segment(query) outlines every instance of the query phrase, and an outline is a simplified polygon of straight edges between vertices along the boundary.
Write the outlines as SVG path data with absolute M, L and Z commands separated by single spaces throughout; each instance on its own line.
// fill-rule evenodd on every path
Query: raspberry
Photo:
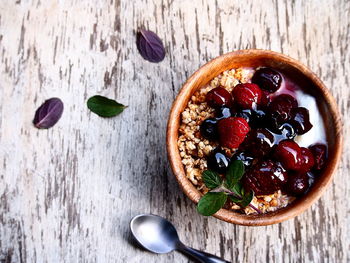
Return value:
M 217 87 L 208 92 L 206 96 L 206 102 L 207 102 L 209 106 L 216 108 L 224 106 L 231 106 L 232 102 L 232 97 L 231 95 L 225 88 L 221 87 Z
M 302 165 L 303 160 L 303 156 L 301 150 L 301 149 L 297 143 L 291 140 L 282 140 L 278 145 L 275 152 L 275 158 L 280 161 L 285 168 L 289 170 L 294 170 L 296 171 L 300 169 Z
M 262 92 L 258 85 L 250 83 L 246 83 L 242 84 L 239 84 L 235 86 L 232 92 L 232 93 L 234 100 L 238 105 L 244 109 L 251 109 L 256 108 L 256 106 L 260 104 L 262 96 Z
M 228 117 L 230 118 L 223 119 L 218 122 L 219 139 L 222 146 L 230 148 L 238 148 L 238 146 L 242 143 L 245 138 L 246 134 L 249 132 L 250 128 L 247 121 L 243 118 L 239 117 Z
M 253 190 L 256 195 L 262 195 L 271 194 L 282 188 L 287 182 L 287 173 L 281 165 L 270 160 L 266 160 L 268 161 L 263 161 L 257 164 L 245 173 L 243 180 L 244 188 L 249 191 L 249 190 Z

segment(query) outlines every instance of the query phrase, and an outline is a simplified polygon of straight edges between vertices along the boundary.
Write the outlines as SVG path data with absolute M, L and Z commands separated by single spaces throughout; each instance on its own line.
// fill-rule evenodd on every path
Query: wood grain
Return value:
M 349 182 L 347 178 L 350 170 L 350 147 L 346 140 L 350 135 L 350 52 L 348 45 L 350 38 L 350 2 L 345 0 L 277 1 L 203 1 L 136 1 L 23 1 L 0 1 L 0 262 L 188 262 L 187 258 L 178 253 L 155 255 L 141 250 L 131 244 L 128 228 L 129 220 L 138 213 L 153 213 L 166 217 L 177 225 L 181 239 L 192 246 L 218 255 L 235 262 L 350 262 Z M 197 214 L 195 206 L 181 191 L 170 171 L 166 156 L 165 138 L 166 122 L 171 104 L 182 84 L 200 65 L 221 54 L 234 50 L 248 48 L 269 49 L 284 53 L 306 64 L 322 79 L 335 97 L 343 116 L 345 145 L 341 164 L 332 185 L 318 202 L 302 215 L 281 224 L 256 228 L 231 225 L 211 217 L 207 219 Z M 167 51 L 165 61 L 153 65 L 140 57 L 135 44 L 135 31 L 142 27 L 155 31 L 164 41 Z M 63 118 L 50 130 L 36 130 L 31 123 L 36 109 L 46 98 L 58 96 L 66 103 Z M 94 94 L 107 96 L 129 106 L 119 117 L 104 120 L 88 111 L 85 101 Z

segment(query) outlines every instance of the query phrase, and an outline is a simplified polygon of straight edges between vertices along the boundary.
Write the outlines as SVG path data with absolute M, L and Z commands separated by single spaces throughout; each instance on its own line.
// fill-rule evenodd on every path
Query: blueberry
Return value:
M 214 140 L 218 139 L 217 120 L 213 118 L 209 118 L 205 120 L 204 120 L 201 125 L 200 128 L 201 135 L 205 138 L 209 140 Z
M 232 116 L 230 108 L 228 107 L 223 106 L 223 107 L 218 108 L 216 111 L 216 119 L 218 120 L 230 117 Z
M 218 149 L 214 149 L 208 157 L 207 160 L 208 168 L 212 170 L 216 171 L 220 173 L 225 173 L 230 161 L 230 157 L 229 159 L 225 154 L 224 151 Z

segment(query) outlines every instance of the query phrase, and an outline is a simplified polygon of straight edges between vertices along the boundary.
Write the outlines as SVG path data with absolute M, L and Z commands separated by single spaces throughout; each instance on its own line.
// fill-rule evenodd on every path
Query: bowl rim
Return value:
M 201 196 L 200 193 L 186 176 L 177 145 L 178 133 L 181 117 L 183 101 L 191 90 L 192 86 L 209 70 L 234 57 L 251 55 L 271 57 L 279 61 L 290 65 L 298 70 L 310 80 L 314 83 L 316 87 L 320 90 L 325 101 L 330 114 L 336 136 L 334 146 L 333 159 L 328 160 L 327 166 L 323 172 L 323 179 L 316 190 L 310 192 L 298 202 L 294 202 L 289 206 L 262 215 L 246 215 L 225 209 L 221 209 L 213 216 L 219 219 L 230 223 L 249 226 L 263 226 L 278 223 L 292 218 L 302 213 L 320 198 L 332 180 L 340 160 L 343 142 L 342 127 L 340 116 L 336 102 L 330 92 L 319 78 L 313 72 L 300 62 L 286 55 L 269 50 L 257 49 L 246 49 L 231 52 L 221 55 L 209 61 L 192 74 L 190 78 L 184 83 L 172 105 L 169 116 L 167 127 L 166 141 L 168 157 L 172 171 L 182 190 L 194 203 L 198 203 Z

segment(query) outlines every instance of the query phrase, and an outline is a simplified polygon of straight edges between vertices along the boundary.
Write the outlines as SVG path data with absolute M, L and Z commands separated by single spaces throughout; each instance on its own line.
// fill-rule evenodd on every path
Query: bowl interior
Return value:
M 200 198 L 201 194 L 186 177 L 184 168 L 182 164 L 177 145 L 178 133 L 179 126 L 181 119 L 181 114 L 194 92 L 205 85 L 215 77 L 225 71 L 230 69 L 242 67 L 248 67 L 255 68 L 260 66 L 275 68 L 288 76 L 307 92 L 315 97 L 326 127 L 328 147 L 328 158 L 327 165 L 321 175 L 308 193 L 303 197 L 298 199 L 287 207 L 274 212 L 261 215 L 245 215 L 222 209 L 213 216 L 228 222 L 245 225 L 266 225 L 280 222 L 296 216 L 302 212 L 318 199 L 330 182 L 340 156 L 342 139 L 341 132 L 341 124 L 334 99 L 321 81 L 308 69 L 299 62 L 284 55 L 270 51 L 258 50 L 244 50 L 230 53 L 223 55 L 209 62 L 192 75 L 190 79 L 185 83 L 174 103 L 169 118 L 167 136 L 167 143 L 169 159 L 174 173 L 179 183 L 183 190 L 190 199 L 197 203 Z

